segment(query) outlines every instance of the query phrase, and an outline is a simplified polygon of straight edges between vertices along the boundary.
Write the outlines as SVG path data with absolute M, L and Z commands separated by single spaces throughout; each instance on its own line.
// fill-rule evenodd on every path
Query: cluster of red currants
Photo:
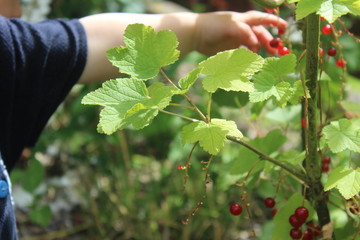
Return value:
M 274 37 L 269 43 L 272 48 L 276 48 L 279 56 L 283 56 L 289 54 L 290 52 L 290 51 L 285 45 L 284 47 L 284 43 L 282 39 L 278 37 Z M 279 36 L 281 32 L 281 34 L 284 34 L 285 30 L 286 29 L 280 28 L 279 29 Z
M 326 35 L 330 35 L 333 31 L 332 26 L 330 24 L 326 24 L 321 27 L 322 34 Z M 332 46 L 333 47 L 328 48 L 327 52 L 328 56 L 333 57 L 335 57 L 337 54 L 337 50 L 336 48 Z M 336 61 L 336 65 L 341 68 L 345 67 L 346 63 L 344 59 L 343 59 L 341 55 Z M 321 49 L 320 50 L 320 56 L 322 56 L 324 55 L 324 51 Z M 322 17 L 321 20 L 324 20 Z
M 320 235 L 320 226 L 316 225 L 313 223 L 306 224 L 306 228 L 304 232 L 300 229 L 304 224 L 309 216 L 309 212 L 307 208 L 303 206 L 297 208 L 294 212 L 294 214 L 289 217 L 289 222 L 292 227 L 293 227 L 290 231 L 290 235 L 292 239 L 313 240 L 318 236 Z

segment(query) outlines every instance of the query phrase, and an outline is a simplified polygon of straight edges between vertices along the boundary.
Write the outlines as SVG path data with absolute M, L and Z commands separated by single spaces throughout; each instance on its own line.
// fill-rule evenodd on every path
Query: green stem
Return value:
M 318 110 L 317 106 L 318 96 L 318 80 L 319 58 L 320 27 L 320 21 L 319 16 L 314 13 L 306 17 L 306 47 L 307 51 L 306 66 L 306 79 L 308 80 L 307 85 L 310 96 L 307 103 L 308 105 L 306 110 L 308 115 L 308 121 L 307 138 L 308 150 L 305 162 L 305 169 L 307 173 L 310 197 L 317 213 L 320 225 L 323 226 L 330 222 L 330 217 L 328 208 L 325 199 L 325 193 L 321 181 L 321 174 L 320 159 L 318 155 L 318 136 L 317 132 L 318 128 Z
M 171 103 L 168 105 L 172 106 L 186 108 L 191 110 L 195 110 L 194 107 L 181 104 Z
M 195 122 L 199 120 L 191 118 L 181 115 L 171 112 L 163 110 L 159 110 L 160 112 L 175 116 L 189 120 L 193 122 Z
M 229 136 L 227 136 L 227 139 L 231 141 L 235 142 L 242 145 L 252 151 L 258 155 L 259 155 L 261 160 L 266 160 L 280 167 L 293 175 L 298 178 L 305 183 L 306 183 L 306 176 L 300 171 L 281 162 L 271 157 L 257 149 L 248 144 L 244 142 L 240 139 L 235 137 Z

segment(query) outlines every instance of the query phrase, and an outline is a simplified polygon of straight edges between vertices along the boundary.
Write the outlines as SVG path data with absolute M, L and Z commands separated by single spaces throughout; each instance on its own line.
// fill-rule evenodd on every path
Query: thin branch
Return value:
M 191 118 L 178 114 L 164 110 L 162 110 L 160 109 L 159 111 L 167 114 L 175 116 L 189 120 L 193 122 L 197 122 L 199 120 Z
M 184 105 L 182 104 L 171 103 L 168 105 L 172 106 L 186 108 L 191 110 L 195 110 L 195 108 L 191 106 Z
M 235 142 L 242 145 L 255 153 L 259 156 L 261 160 L 266 160 L 278 166 L 287 171 L 298 178 L 305 183 L 307 182 L 307 178 L 306 178 L 305 174 L 304 174 L 298 170 L 287 165 L 271 157 L 255 148 L 244 142 L 240 139 L 235 137 L 229 136 L 227 136 L 227 139 L 231 141 Z

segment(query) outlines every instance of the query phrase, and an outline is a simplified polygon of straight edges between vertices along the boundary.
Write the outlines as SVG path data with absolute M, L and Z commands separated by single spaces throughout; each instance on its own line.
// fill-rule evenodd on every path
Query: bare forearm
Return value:
M 108 13 L 90 16 L 80 19 L 86 31 L 88 42 L 88 56 L 86 66 L 84 72 L 79 81 L 81 83 L 89 83 L 99 81 L 103 81 L 120 75 L 118 69 L 112 66 L 110 62 L 106 59 L 105 51 L 116 46 L 124 45 L 123 38 L 124 31 L 129 24 L 136 23 L 142 23 L 151 26 L 157 31 L 164 29 L 169 29 L 175 32 L 180 42 L 179 49 L 183 55 L 195 50 L 194 29 L 197 15 L 192 13 L 157 14 L 142 14 L 120 13 Z

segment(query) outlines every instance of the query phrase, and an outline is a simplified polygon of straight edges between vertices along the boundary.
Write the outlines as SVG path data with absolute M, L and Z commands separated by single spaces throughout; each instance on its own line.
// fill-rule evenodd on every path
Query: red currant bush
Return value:
M 241 214 L 242 212 L 242 208 L 241 204 L 237 203 L 234 203 L 230 205 L 230 209 L 229 210 L 232 215 L 237 216 Z
M 276 203 L 274 199 L 274 198 L 269 197 L 265 199 L 264 200 L 264 205 L 268 208 L 272 208 L 274 207 Z

